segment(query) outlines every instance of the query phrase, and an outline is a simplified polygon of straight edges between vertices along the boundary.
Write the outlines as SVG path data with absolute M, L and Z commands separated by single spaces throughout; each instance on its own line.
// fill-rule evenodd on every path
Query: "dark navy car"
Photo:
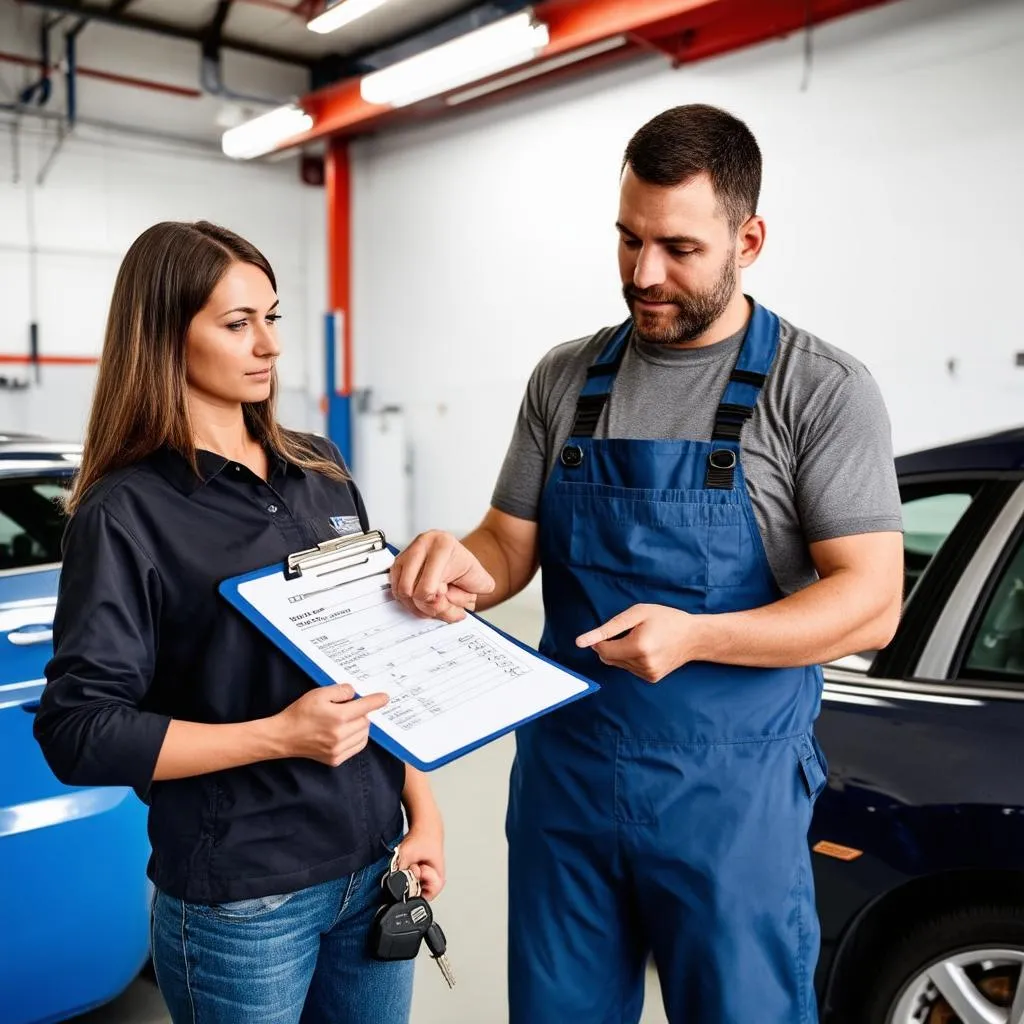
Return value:
M 132 981 L 148 958 L 149 884 L 144 873 L 148 854 L 145 808 L 130 790 L 121 788 L 75 788 L 63 786 L 51 773 L 32 734 L 33 716 L 44 684 L 43 671 L 52 651 L 52 624 L 60 565 L 60 545 L 66 519 L 59 500 L 79 461 L 80 448 L 27 437 L 0 434 L 0 1023 L 33 1024 L 62 1020 L 113 999 Z
M 830 764 L 828 787 L 819 798 L 811 831 L 823 943 L 817 980 L 826 1024 L 1021 1024 L 1024 1020 L 1024 705 L 1024 428 L 897 459 L 905 522 L 906 598 L 902 624 L 890 647 L 828 666 L 818 735 Z

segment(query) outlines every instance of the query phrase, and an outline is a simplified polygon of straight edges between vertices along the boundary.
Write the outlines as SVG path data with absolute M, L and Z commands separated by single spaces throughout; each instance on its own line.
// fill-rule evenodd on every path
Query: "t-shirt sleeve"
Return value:
M 865 368 L 850 374 L 819 406 L 798 449 L 796 473 L 796 501 L 805 536 L 809 543 L 864 533 L 902 531 L 901 505 L 893 458 L 890 421 L 878 384 Z
M 547 475 L 549 426 L 544 415 L 544 362 L 534 370 L 528 383 L 510 443 L 492 497 L 492 507 L 513 516 L 533 521 L 538 519 L 540 501 Z

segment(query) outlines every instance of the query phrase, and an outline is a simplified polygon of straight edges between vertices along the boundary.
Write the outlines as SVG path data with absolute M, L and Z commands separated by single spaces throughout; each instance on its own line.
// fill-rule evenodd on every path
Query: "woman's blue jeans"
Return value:
M 155 973 L 174 1024 L 405 1024 L 409 1017 L 413 977 L 413 961 L 383 962 L 368 957 L 365 944 L 374 913 L 381 904 L 380 880 L 389 865 L 388 857 L 347 877 L 291 893 L 210 906 L 186 903 L 157 890 L 154 901 L 152 945 Z

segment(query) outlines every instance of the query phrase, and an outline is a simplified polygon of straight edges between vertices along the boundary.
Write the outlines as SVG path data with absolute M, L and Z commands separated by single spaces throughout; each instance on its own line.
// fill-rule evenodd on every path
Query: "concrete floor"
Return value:
M 458 983 L 451 992 L 426 954 L 421 955 L 416 972 L 412 1024 L 502 1024 L 507 1021 L 505 997 L 506 848 L 504 826 L 507 780 L 514 750 L 514 740 L 508 736 L 432 774 L 434 790 L 446 819 L 448 885 L 433 907 L 449 941 L 449 954 Z M 154 983 L 141 977 L 120 999 L 101 1010 L 75 1019 L 78 1024 L 166 1024 L 170 1021 Z M 525 642 L 535 646 L 541 630 L 541 614 L 535 598 L 526 595 L 489 614 L 495 624 Z M 651 973 L 642 1024 L 666 1024 L 655 977 Z M 488 892 L 493 910 L 487 917 L 480 913 L 481 894 Z

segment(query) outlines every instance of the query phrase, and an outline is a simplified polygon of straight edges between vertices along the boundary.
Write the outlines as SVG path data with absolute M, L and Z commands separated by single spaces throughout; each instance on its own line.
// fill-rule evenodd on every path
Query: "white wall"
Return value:
M 256 164 L 230 162 L 219 153 L 218 98 L 189 100 L 81 79 L 81 113 L 86 122 L 68 138 L 41 185 L 36 177 L 55 145 L 54 125 L 22 117 L 16 140 L 9 126 L 11 116 L 0 111 L 0 354 L 26 354 L 31 320 L 39 322 L 41 356 L 94 356 L 99 354 L 113 281 L 123 253 L 142 230 L 160 220 L 206 218 L 240 232 L 262 249 L 276 270 L 282 302 L 281 419 L 290 426 L 324 429 L 319 404 L 323 389 L 322 313 L 326 305 L 324 191 L 301 183 L 295 158 Z M 42 383 L 25 391 L 0 390 L 0 430 L 25 430 L 70 438 L 81 436 L 95 378 L 95 367 L 42 366 Z M 197 85 L 198 49 L 193 45 L 93 24 L 80 37 L 81 64 L 188 86 Z M 227 54 L 231 84 L 265 94 L 301 88 L 301 75 L 290 67 Z M 0 48 L 35 55 L 33 22 L 6 0 L 0 0 Z M 0 63 L 0 102 L 32 74 Z M 24 378 L 31 374 L 25 366 L 0 365 L 0 376 Z M 184 142 L 130 133 L 129 128 L 173 134 Z M 61 110 L 64 94 L 58 78 L 52 109 Z M 94 127 L 95 121 L 110 122 L 114 127 Z
M 879 379 L 891 408 L 897 450 L 1024 421 L 1024 369 L 1014 369 L 1014 353 L 1024 347 L 1014 298 L 1024 261 L 1024 209 L 1018 201 L 1024 174 L 1024 5 L 1010 0 L 904 0 L 815 30 L 811 88 L 801 93 L 803 38 L 795 37 L 674 71 L 655 59 L 503 107 L 359 143 L 355 150 L 354 326 L 358 382 L 372 389 L 376 403 L 404 406 L 414 449 L 414 526 L 468 530 L 485 510 L 529 371 L 548 347 L 620 319 L 624 312 L 615 260 L 618 165 L 627 139 L 644 121 L 668 106 L 691 101 L 718 103 L 747 120 L 761 143 L 766 167 L 761 209 L 768 221 L 768 247 L 745 287 L 783 315 L 864 359 Z

